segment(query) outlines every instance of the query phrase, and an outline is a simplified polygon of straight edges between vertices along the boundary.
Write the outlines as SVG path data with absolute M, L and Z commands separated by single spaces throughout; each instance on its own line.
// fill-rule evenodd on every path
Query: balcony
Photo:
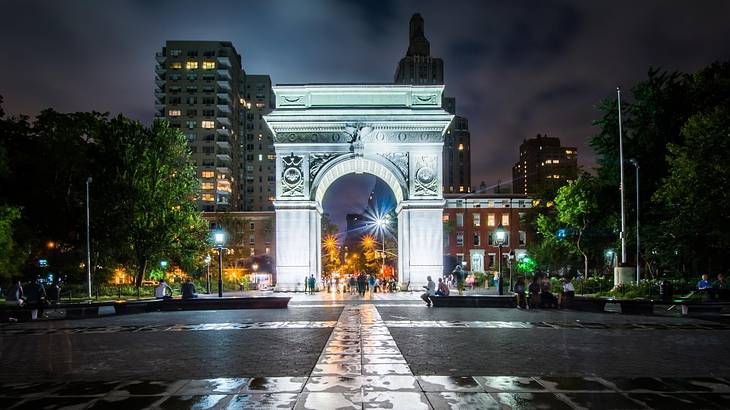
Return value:
M 162 79 L 156 79 L 155 82 L 156 86 L 161 87 L 165 85 L 166 84 L 166 80 Z
M 158 65 L 156 65 L 155 69 L 155 73 L 159 75 L 165 74 L 166 72 L 166 68 L 165 70 L 164 66 Z
M 231 127 L 231 123 L 229 118 L 224 116 L 225 117 L 217 117 L 217 119 L 218 123 L 227 127 L 228 128 L 229 128 Z
M 222 149 L 226 150 L 230 150 L 231 145 L 230 144 L 228 137 L 220 137 L 220 135 L 216 141 L 216 144 Z
M 229 92 L 230 90 L 230 85 L 229 81 L 225 81 L 219 80 L 217 82 L 219 89 L 219 93 L 221 89 L 222 90 L 225 90 L 225 92 Z
M 229 71 L 226 67 L 225 69 L 218 69 L 217 72 L 219 81 L 220 80 L 225 80 L 229 81 L 231 78 Z
M 230 167 L 226 166 L 218 166 L 216 169 L 219 174 L 231 175 L 231 171 Z
M 156 90 L 154 94 L 156 99 L 161 101 L 165 98 L 166 94 L 164 91 Z
M 225 104 L 218 104 L 217 107 L 218 110 L 227 114 L 230 114 L 231 112 L 229 105 Z
M 228 163 L 230 163 L 232 159 L 229 151 L 220 151 L 216 153 L 216 158 L 221 161 Z
M 232 130 L 228 128 L 219 128 L 215 131 L 217 131 L 218 135 L 227 136 L 231 136 L 232 134 Z
M 165 62 L 166 60 L 166 56 L 161 52 L 156 52 L 155 57 L 156 61 L 161 64 Z
M 160 112 L 164 109 L 165 105 L 163 103 L 159 102 L 155 102 L 154 106 L 156 111 Z
M 228 56 L 220 56 L 220 54 L 217 58 L 217 60 L 220 65 L 224 65 L 229 66 L 230 64 L 230 60 Z

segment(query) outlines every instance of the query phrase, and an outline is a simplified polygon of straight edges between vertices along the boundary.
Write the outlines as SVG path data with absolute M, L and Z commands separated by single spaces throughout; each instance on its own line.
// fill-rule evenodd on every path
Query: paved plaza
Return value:
M 418 301 L 417 293 L 379 294 L 362 298 L 349 295 L 320 293 L 315 295 L 293 294 L 289 309 L 165 312 L 88 319 L 6 324 L 0 326 L 0 351 L 4 371 L 0 373 L 2 408 L 23 409 L 70 408 L 253 409 L 288 408 L 311 409 L 348 408 L 442 409 L 450 408 L 525 409 L 538 408 L 639 409 L 730 408 L 730 355 L 726 355 L 730 324 L 668 316 L 641 316 L 549 310 L 428 308 Z

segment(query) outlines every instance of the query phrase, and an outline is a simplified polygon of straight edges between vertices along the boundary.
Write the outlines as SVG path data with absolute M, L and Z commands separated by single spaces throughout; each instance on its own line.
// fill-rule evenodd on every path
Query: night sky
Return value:
M 149 124 L 153 116 L 154 55 L 168 39 L 231 40 L 243 58 L 246 72 L 271 75 L 273 83 L 340 82 L 392 82 L 397 62 L 407 50 L 409 17 L 415 12 L 422 13 L 433 56 L 444 58 L 447 94 L 457 98 L 457 111 L 469 118 L 472 137 L 472 185 L 477 186 L 483 179 L 490 187 L 500 180 L 509 182 L 521 139 L 543 133 L 560 137 L 564 143 L 578 146 L 580 163 L 589 169 L 594 161 L 585 139 L 593 132 L 591 122 L 599 116 L 594 107 L 600 99 L 613 95 L 617 83 L 627 87 L 644 78 L 649 65 L 690 72 L 717 60 L 730 58 L 730 1 L 448 1 L 179 1 L 2 1 L 0 16 L 0 89 L 8 113 L 33 115 L 47 106 L 62 111 L 94 110 L 121 113 Z

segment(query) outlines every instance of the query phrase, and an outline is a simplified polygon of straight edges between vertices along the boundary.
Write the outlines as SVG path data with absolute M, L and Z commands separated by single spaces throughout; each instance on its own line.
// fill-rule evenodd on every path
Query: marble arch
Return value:
M 425 285 L 427 275 L 438 276 L 442 273 L 443 236 L 442 213 L 444 202 L 442 194 L 442 156 L 443 136 L 453 117 L 441 108 L 443 86 L 381 85 L 279 85 L 275 86 L 276 110 L 264 117 L 273 134 L 276 157 L 276 232 L 277 290 L 302 290 L 304 278 L 312 274 L 319 278 L 321 271 L 321 204 L 327 190 L 338 178 L 351 173 L 367 173 L 377 176 L 388 184 L 396 197 L 398 220 L 398 277 L 401 284 L 410 283 L 411 289 Z

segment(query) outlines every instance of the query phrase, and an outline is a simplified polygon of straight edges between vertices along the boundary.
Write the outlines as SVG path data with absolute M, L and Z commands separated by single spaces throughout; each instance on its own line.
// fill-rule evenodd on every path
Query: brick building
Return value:
M 444 268 L 450 270 L 457 264 L 462 264 L 467 271 L 480 272 L 496 270 L 498 249 L 495 232 L 501 223 L 506 231 L 505 242 L 502 247 L 503 259 L 513 250 L 518 254 L 525 252 L 526 246 L 534 238 L 526 224 L 526 217 L 532 208 L 532 199 L 525 195 L 515 194 L 443 194 L 446 201 L 443 215 L 444 225 L 444 252 L 451 262 L 446 262 Z

